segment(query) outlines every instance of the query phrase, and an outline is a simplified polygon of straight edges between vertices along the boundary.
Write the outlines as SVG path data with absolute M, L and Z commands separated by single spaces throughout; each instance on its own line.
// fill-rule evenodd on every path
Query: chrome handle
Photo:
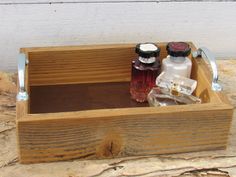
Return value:
M 209 62 L 211 66 L 213 75 L 212 84 L 212 90 L 215 91 L 222 91 L 222 87 L 218 82 L 218 71 L 215 58 L 213 54 L 205 47 L 203 47 L 199 48 L 196 52 L 195 50 L 192 54 L 192 56 L 195 58 L 199 56 L 205 56 L 205 57 Z
M 18 57 L 18 79 L 19 87 L 19 91 L 16 98 L 18 102 L 19 101 L 24 101 L 28 100 L 28 93 L 26 92 L 25 83 L 25 69 L 26 65 L 28 62 L 27 58 L 26 60 L 26 55 L 22 53 L 20 53 Z

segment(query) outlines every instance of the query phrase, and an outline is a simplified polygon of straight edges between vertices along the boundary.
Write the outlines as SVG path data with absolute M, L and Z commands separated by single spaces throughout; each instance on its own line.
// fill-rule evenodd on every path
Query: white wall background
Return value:
M 104 43 L 134 43 L 148 41 L 174 41 L 172 40 L 192 41 L 198 46 L 206 46 L 212 50 L 218 58 L 236 58 L 236 2 L 232 1 L 194 1 L 148 0 L 65 0 L 0 0 L 0 70 L 16 71 L 17 62 L 17 55 L 20 47 L 51 46 L 72 45 Z

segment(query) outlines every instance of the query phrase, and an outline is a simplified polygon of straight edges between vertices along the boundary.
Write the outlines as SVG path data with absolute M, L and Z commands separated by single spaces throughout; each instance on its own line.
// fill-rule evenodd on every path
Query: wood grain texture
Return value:
M 62 113 L 60 108 L 57 113 L 32 114 L 27 114 L 21 117 L 17 116 L 17 122 L 19 158 L 20 162 L 25 163 L 45 162 L 78 158 L 87 159 L 95 159 L 142 155 L 160 154 L 171 153 L 196 151 L 225 148 L 227 143 L 228 135 L 232 119 L 233 109 L 231 105 L 223 101 L 219 93 L 211 91 L 211 77 L 206 64 L 201 57 L 193 61 L 193 72 L 192 77 L 199 80 L 196 94 L 205 100 L 203 104 L 191 105 L 184 105 L 155 108 L 151 107 L 103 109 L 67 112 Z M 133 44 L 128 44 L 124 45 L 104 45 L 69 47 L 37 48 L 30 48 L 21 50 L 28 54 L 29 58 L 29 85 L 37 86 L 51 84 L 94 83 L 125 81 L 129 80 L 130 66 L 130 62 L 134 57 Z M 166 57 L 165 43 L 160 43 L 161 51 L 161 58 Z M 37 107 L 37 101 L 34 107 Z M 68 74 L 69 77 L 64 77 Z M 123 75 L 116 75 L 120 73 Z M 93 60 L 93 62 L 87 62 Z
M 48 48 L 45 50 L 43 48 L 38 51 L 36 47 L 31 53 L 31 49 L 26 50 L 29 54 L 29 80 L 30 86 L 39 85 L 55 85 L 59 84 L 80 83 L 90 83 L 109 82 L 113 82 L 130 81 L 130 66 L 131 60 L 135 58 L 135 54 L 134 49 L 135 45 L 105 45 L 103 46 L 97 46 L 90 48 L 90 46 L 75 47 L 71 49 L 67 47 L 65 48 L 61 47 L 55 48 Z
M 66 177 L 86 177 L 90 176 L 103 177 L 107 176 L 111 177 L 120 176 L 131 176 L 161 177 L 165 176 L 170 177 L 174 176 L 183 177 L 191 177 L 202 176 L 211 177 L 213 176 L 232 177 L 236 175 L 236 142 L 236 125 L 235 113 L 234 116 L 230 136 L 227 149 L 223 150 L 217 150 L 188 153 L 161 155 L 143 156 L 122 158 L 118 158 L 102 160 L 76 160 L 63 162 L 47 163 L 33 164 L 23 165 L 18 163 L 15 142 L 16 142 L 15 129 L 15 94 L 16 86 L 14 82 L 15 78 L 13 74 L 0 73 L 0 110 L 0 169 L 0 177 L 23 177 L 27 176 L 36 177 Z M 224 92 L 232 104 L 236 107 L 235 84 L 235 72 L 236 60 L 220 60 L 218 61 L 220 72 L 220 81 L 224 88 Z
M 198 111 L 181 111 L 178 109 L 174 111 L 156 114 L 148 114 L 144 112 L 143 115 L 136 114 L 130 115 L 111 116 L 113 111 L 118 113 L 122 110 L 109 110 L 105 111 L 100 118 L 96 112 L 96 118 L 92 118 L 92 113 L 87 114 L 90 118 L 75 113 L 73 118 L 64 116 L 60 118 L 58 113 L 58 117 L 54 119 L 48 115 L 46 120 L 42 115 L 32 115 L 24 119 L 24 121 L 18 121 L 18 125 L 20 149 L 20 162 L 27 163 L 42 162 L 81 158 L 87 158 L 91 159 L 100 158 L 109 158 L 129 156 L 172 153 L 226 148 L 228 132 L 230 127 L 232 112 L 230 109 L 222 109 L 219 105 L 218 112 L 216 109 L 204 111 L 196 108 Z M 129 112 L 128 109 L 123 112 Z M 39 119 L 35 120 L 38 116 Z
M 0 70 L 16 71 L 17 60 L 16 59 L 20 47 L 46 46 L 71 45 L 96 44 L 127 43 L 134 43 L 150 41 L 176 41 L 191 40 L 199 47 L 206 46 L 214 52 L 218 58 L 232 58 L 236 56 L 235 48 L 233 47 L 236 42 L 236 37 L 235 33 L 236 29 L 235 21 L 236 11 L 236 3 L 232 2 L 153 2 L 141 3 L 134 2 L 130 3 L 76 3 L 54 4 L 27 4 L 5 5 L 0 5 L 0 19 L 1 23 L 0 34 L 0 56 Z

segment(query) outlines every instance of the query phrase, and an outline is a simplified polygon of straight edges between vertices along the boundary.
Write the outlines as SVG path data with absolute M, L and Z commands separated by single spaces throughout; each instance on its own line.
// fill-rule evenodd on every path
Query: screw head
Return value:
M 212 82 L 212 90 L 215 91 L 222 91 L 223 89 L 221 85 L 215 82 Z
M 16 100 L 19 101 L 27 101 L 29 97 L 27 93 L 28 92 L 19 92 L 16 97 Z

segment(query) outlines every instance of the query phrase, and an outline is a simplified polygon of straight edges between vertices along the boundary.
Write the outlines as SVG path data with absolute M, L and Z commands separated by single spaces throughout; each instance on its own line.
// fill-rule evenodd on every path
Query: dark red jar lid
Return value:
M 191 52 L 191 49 L 188 43 L 182 42 L 172 42 L 168 43 L 166 48 L 167 52 L 170 56 L 179 57 L 184 57 L 188 56 Z

